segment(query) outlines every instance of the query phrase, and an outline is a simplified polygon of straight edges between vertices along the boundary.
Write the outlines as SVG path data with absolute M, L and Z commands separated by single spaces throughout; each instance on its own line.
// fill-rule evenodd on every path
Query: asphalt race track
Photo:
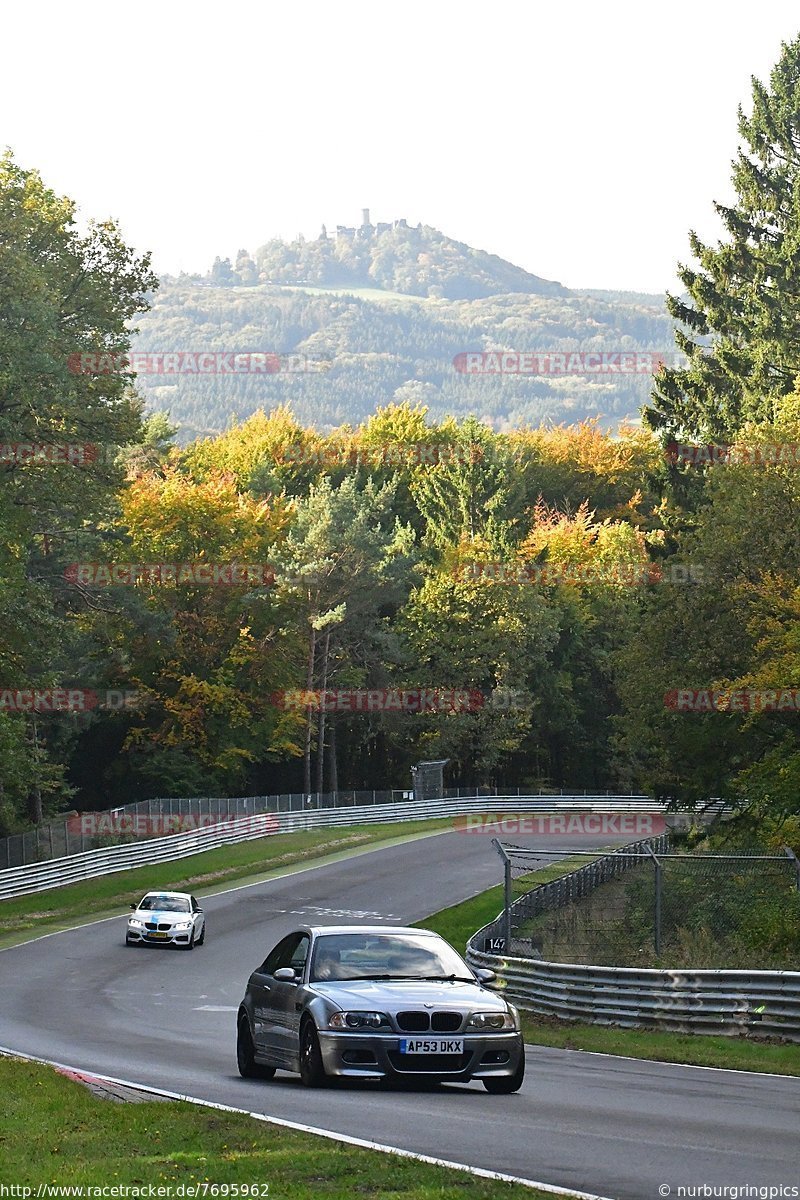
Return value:
M 480 1084 L 396 1091 L 361 1082 L 319 1091 L 304 1089 L 295 1077 L 279 1073 L 273 1081 L 244 1081 L 235 1072 L 235 1016 L 249 973 L 294 923 L 409 923 L 501 881 L 500 864 L 489 838 L 448 832 L 208 897 L 204 902 L 208 923 L 207 943 L 190 954 L 165 948 L 125 948 L 123 916 L 50 936 L 0 952 L 0 1046 L 81 1068 L 447 1159 L 624 1200 L 650 1200 L 666 1184 L 675 1198 L 678 1186 L 800 1187 L 800 1079 L 692 1068 L 535 1047 L 527 1049 L 527 1077 L 521 1093 L 507 1097 L 490 1097 Z M 563 838 L 553 848 L 585 847 L 591 839 Z

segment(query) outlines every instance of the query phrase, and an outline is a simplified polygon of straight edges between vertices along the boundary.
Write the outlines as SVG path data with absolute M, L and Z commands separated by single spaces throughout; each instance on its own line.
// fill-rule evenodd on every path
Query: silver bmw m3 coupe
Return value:
M 519 1090 L 524 1078 L 524 1047 L 517 1011 L 500 996 L 484 987 L 493 974 L 474 970 L 439 935 L 421 929 L 353 926 L 301 927 L 284 937 L 251 975 L 237 1015 L 237 1062 L 241 1076 L 271 1078 L 277 1069 L 298 1072 L 306 1086 L 320 1087 L 333 1077 L 396 1080 L 419 1078 L 441 1082 L 481 1081 L 489 1093 L 506 1094 Z

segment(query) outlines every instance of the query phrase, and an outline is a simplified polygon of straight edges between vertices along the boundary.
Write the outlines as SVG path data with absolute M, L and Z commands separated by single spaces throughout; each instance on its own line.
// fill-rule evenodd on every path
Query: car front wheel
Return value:
M 312 1020 L 308 1017 L 303 1024 L 300 1035 L 300 1048 L 299 1061 L 301 1081 L 306 1087 L 322 1087 L 326 1085 L 328 1078 L 325 1072 L 317 1030 Z
M 237 1064 L 240 1075 L 244 1078 L 255 1078 L 270 1079 L 275 1075 L 275 1068 L 260 1064 L 255 1061 L 255 1051 L 248 1019 L 243 1014 L 239 1019 L 237 1027 Z
M 491 1095 L 504 1095 L 514 1093 L 520 1089 L 524 1080 L 525 1070 L 525 1059 L 523 1050 L 518 1066 L 512 1075 L 504 1076 L 487 1077 L 482 1080 L 484 1087 Z

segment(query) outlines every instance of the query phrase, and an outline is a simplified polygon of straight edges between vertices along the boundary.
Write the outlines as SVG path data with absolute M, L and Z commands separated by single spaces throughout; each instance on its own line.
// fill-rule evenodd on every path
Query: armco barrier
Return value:
M 126 869 L 184 858 L 217 847 L 271 835 L 307 829 L 385 823 L 466 815 L 472 812 L 621 812 L 663 812 L 662 806 L 644 796 L 609 797 L 601 796 L 518 797 L 476 796 L 390 804 L 311 809 L 301 812 L 268 812 L 212 825 L 187 833 L 177 833 L 154 839 L 96 849 L 44 862 L 0 870 L 0 899 L 25 895 Z
M 490 954 L 479 949 L 486 938 L 504 937 L 504 913 L 469 939 L 466 956 L 471 966 L 489 968 L 497 974 L 497 987 L 519 1007 L 563 1019 L 638 1028 L 649 1027 L 684 1032 L 734 1035 L 748 1033 L 800 1042 L 800 972 L 786 971 L 687 969 L 665 970 L 559 963 L 518 956 Z M 514 904 L 527 916 L 546 908 L 571 901 L 599 882 L 589 864 L 570 875 L 532 890 Z M 635 846 L 627 846 L 599 861 L 619 857 L 624 868 L 625 850 L 633 851 Z M 655 850 L 663 849 L 662 839 L 651 839 Z M 574 881 L 574 886 L 565 886 L 565 880 Z
M 521 1008 L 566 1019 L 633 1027 L 653 1027 L 683 1032 L 712 1033 L 733 1035 L 748 1032 L 800 1042 L 800 972 L 723 970 L 661 970 L 564 964 L 484 954 L 470 945 L 466 956 L 471 965 L 494 970 L 504 994 Z
M 397 803 L 413 799 L 413 790 L 393 789 L 346 790 L 329 793 L 287 793 L 240 797 L 180 797 L 152 798 L 114 807 L 105 813 L 83 814 L 96 819 L 150 825 L 152 837 L 170 832 L 170 824 L 176 818 L 186 822 L 184 830 L 221 821 L 230 821 L 267 812 L 302 812 L 310 808 L 336 808 Z M 29 830 L 0 838 L 0 870 L 71 856 L 94 848 L 96 844 L 78 814 L 56 817 Z M 444 789 L 438 794 L 441 799 L 481 796 L 564 796 L 565 789 L 543 788 L 535 792 L 514 788 L 474 786 Z M 566 796 L 581 795 L 566 788 Z

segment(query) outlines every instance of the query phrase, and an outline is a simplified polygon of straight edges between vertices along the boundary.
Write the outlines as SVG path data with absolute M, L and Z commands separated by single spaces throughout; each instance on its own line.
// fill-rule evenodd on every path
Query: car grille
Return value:
M 397 1013 L 396 1018 L 398 1026 L 403 1032 L 425 1032 L 431 1029 L 437 1032 L 454 1032 L 460 1029 L 463 1018 L 461 1013 L 449 1011 L 436 1011 L 431 1014 L 424 1011 L 403 1011 Z
M 454 1032 L 460 1029 L 463 1017 L 461 1013 L 448 1011 L 443 1011 L 439 1012 L 433 1012 L 431 1019 L 431 1030 L 439 1032 Z
M 146 928 L 152 931 L 158 930 L 159 931 L 169 931 L 171 927 L 169 923 L 162 923 L 158 924 L 154 922 L 145 922 Z
M 465 1070 L 472 1054 L 468 1051 L 461 1054 L 449 1055 L 423 1054 L 419 1055 L 398 1053 L 390 1051 L 388 1056 L 393 1067 L 398 1073 L 453 1073 Z
M 429 1013 L 422 1011 L 403 1011 L 397 1013 L 396 1019 L 399 1028 L 405 1032 L 423 1032 L 429 1029 L 430 1018 Z

